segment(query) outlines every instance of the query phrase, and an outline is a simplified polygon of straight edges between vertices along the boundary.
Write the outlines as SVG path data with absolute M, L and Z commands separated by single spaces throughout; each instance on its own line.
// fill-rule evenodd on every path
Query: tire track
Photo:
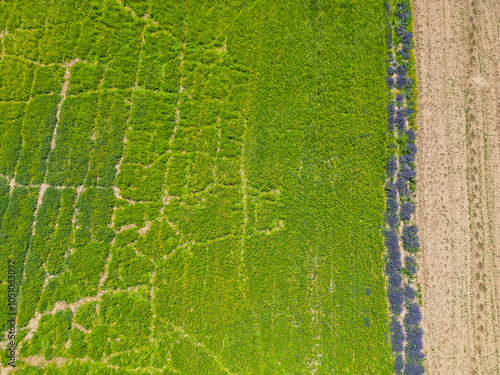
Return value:
M 500 207 L 495 197 L 495 181 L 500 158 L 498 144 L 493 126 L 498 126 L 498 89 L 498 62 L 495 43 L 497 36 L 495 25 L 495 5 L 493 1 L 474 0 L 469 3 L 469 58 L 467 92 L 468 133 L 469 153 L 468 167 L 470 214 L 471 227 L 474 232 L 471 242 L 471 249 L 476 259 L 471 259 L 471 284 L 473 293 L 470 297 L 473 314 L 474 351 L 471 355 L 472 361 L 471 374 L 499 374 L 499 346 L 498 335 L 499 331 L 498 292 L 498 270 L 494 253 L 498 241 L 494 240 L 497 233 L 494 229 L 496 207 Z
M 469 366 L 471 374 L 478 375 L 479 357 L 482 349 L 486 347 L 484 336 L 483 316 L 485 297 L 485 290 L 483 269 L 485 242 L 484 219 L 481 205 L 484 199 L 484 192 L 482 188 L 485 175 L 483 170 L 484 166 L 482 162 L 486 158 L 484 146 L 481 135 L 485 135 L 482 128 L 482 115 L 478 109 L 481 105 L 480 100 L 481 93 L 477 89 L 482 80 L 478 63 L 479 59 L 479 52 L 477 42 L 478 36 L 474 10 L 475 6 L 473 1 L 468 10 L 469 40 L 469 60 L 467 68 L 466 99 L 467 137 L 467 149 L 468 155 L 467 168 L 469 203 L 469 218 L 472 235 L 469 261 L 470 277 L 470 293 L 469 298 L 471 309 L 471 320 L 469 334 L 473 333 L 473 347 L 469 349 L 471 362 Z

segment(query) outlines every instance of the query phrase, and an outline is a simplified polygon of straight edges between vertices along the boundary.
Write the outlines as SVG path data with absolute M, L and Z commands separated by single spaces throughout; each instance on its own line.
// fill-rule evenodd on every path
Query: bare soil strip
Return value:
M 417 223 L 420 230 L 421 247 L 419 281 L 422 287 L 424 343 L 427 357 L 426 366 L 428 375 L 443 374 L 500 374 L 500 137 L 500 51 L 500 0 L 414 0 L 414 15 L 415 47 L 419 93 L 417 175 Z

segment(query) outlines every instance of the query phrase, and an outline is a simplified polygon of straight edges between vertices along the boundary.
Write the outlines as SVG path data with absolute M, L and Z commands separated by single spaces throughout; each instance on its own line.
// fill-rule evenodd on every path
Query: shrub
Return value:
M 392 101 L 388 104 L 387 109 L 388 114 L 393 115 L 395 114 L 395 106 L 393 102 Z
M 406 202 L 401 205 L 401 207 L 400 216 L 401 220 L 405 221 L 409 220 L 411 216 L 415 211 L 415 207 L 413 203 L 411 202 Z
M 396 232 L 394 231 L 385 230 L 383 233 L 385 240 L 385 244 L 389 252 L 390 257 L 393 253 L 398 252 L 398 254 L 400 249 L 399 246 L 399 242 L 398 237 Z
M 397 165 L 397 164 L 393 157 L 391 157 L 387 160 L 386 165 L 386 173 L 389 178 L 395 177 L 394 176 L 396 171 Z
M 399 49 L 401 50 L 399 51 L 401 55 L 404 60 L 409 60 L 410 54 L 409 56 L 409 52 L 403 49 Z
M 387 182 L 385 187 L 386 193 L 386 197 L 389 198 L 396 199 L 397 197 L 397 191 L 395 186 L 393 182 L 392 181 L 388 181 L 390 182 Z
M 412 90 L 408 90 L 405 94 L 407 99 L 407 106 L 409 113 L 415 113 L 416 111 L 416 104 L 412 98 L 413 92 L 412 94 Z
M 405 347 L 405 352 L 407 360 L 418 361 L 424 359 L 424 355 L 421 351 L 423 350 L 423 340 L 422 342 L 423 331 L 421 327 L 415 326 L 405 326 L 407 343 Z
M 398 216 L 394 213 L 386 213 L 385 219 L 390 228 L 394 228 L 398 225 L 399 221 Z
M 404 35 L 405 27 L 406 26 L 402 25 L 398 27 L 396 31 L 397 34 L 400 38 Z
M 406 284 L 404 288 L 404 294 L 406 301 L 413 301 L 417 294 L 410 284 Z M 406 261 L 406 258 L 405 259 Z
M 398 5 L 397 3 L 396 17 L 397 15 L 398 20 L 404 23 L 410 19 L 411 17 L 410 9 L 409 9 L 408 5 L 403 3 L 399 3 Z
M 403 344 L 405 339 L 405 335 L 403 330 L 403 326 L 397 318 L 393 317 L 391 320 L 390 324 L 391 334 L 392 332 L 391 338 L 391 342 L 392 350 L 395 352 L 402 352 L 403 350 Z
M 406 75 L 406 66 L 401 64 L 398 64 L 396 68 L 396 73 L 399 75 Z
M 398 130 L 398 131 L 401 135 L 403 133 L 406 126 L 406 117 L 404 116 L 405 115 L 400 113 L 396 115 L 396 122 Z
M 411 46 L 411 42 L 413 38 L 413 34 L 410 32 L 406 32 L 401 38 L 401 43 L 406 44 L 410 44 Z
M 386 261 L 385 270 L 386 274 L 389 278 L 389 284 L 394 287 L 401 285 L 401 276 L 399 272 L 401 265 L 401 257 L 398 237 L 396 230 L 385 230 L 383 233 L 385 240 L 385 245 L 387 249 L 387 253 L 388 255 Z
M 411 129 L 407 129 L 406 133 L 408 137 L 408 142 L 412 142 L 412 144 L 415 140 L 415 134 L 414 130 L 410 128 Z M 410 109 L 409 109 L 410 112 L 414 110 Z
M 398 75 L 396 82 L 395 81 L 394 86 L 398 89 L 404 88 L 406 86 L 410 84 L 411 84 L 411 79 L 407 78 L 406 75 L 402 74 L 400 75 Z M 391 78 L 393 77 L 388 77 Z
M 399 161 L 400 165 L 405 164 L 409 164 L 410 166 L 408 167 L 412 168 L 410 164 L 414 163 L 415 161 L 415 159 L 414 155 L 406 154 L 401 156 L 400 155 Z
M 394 133 L 394 122 L 388 122 L 387 127 L 388 131 L 392 133 L 393 131 Z
M 386 207 L 388 212 L 392 213 L 396 213 L 398 209 L 398 204 L 396 200 L 392 198 L 387 198 L 386 201 Z
M 415 144 L 413 143 L 409 143 L 407 146 L 407 148 L 408 154 L 413 155 L 415 155 L 417 152 L 417 148 Z
M 418 230 L 416 225 L 405 225 L 403 229 L 401 239 L 402 237 L 403 246 L 405 250 L 414 253 L 419 249 L 419 239 L 417 234 Z
M 397 180 L 395 185 L 400 196 L 401 197 L 409 197 L 409 191 L 407 187 L 407 180 L 401 177 L 400 176 Z
M 392 89 L 394 87 L 395 83 L 395 81 L 393 77 L 390 76 L 386 78 L 387 83 L 389 88 Z
M 420 351 L 415 350 L 413 347 L 407 345 L 405 348 L 406 363 L 405 370 L 404 374 L 414 375 L 415 374 L 423 374 L 423 372 L 413 372 L 416 371 L 422 371 L 418 368 L 421 367 L 421 362 L 426 356 Z
M 408 116 L 413 113 L 415 112 L 413 108 L 410 108 L 406 106 L 398 109 L 397 113 L 400 113 L 404 115 L 404 116 Z
M 414 362 L 410 362 L 406 364 L 404 371 L 404 375 L 423 375 L 425 372 L 423 366 L 419 363 Z
M 401 266 L 401 262 L 396 259 L 390 260 L 392 259 L 387 259 L 385 267 L 385 272 L 386 274 L 390 279 L 391 275 L 399 274 L 400 266 Z M 394 286 L 398 286 L 400 284 L 397 282 L 397 278 L 395 278 L 394 280 L 393 278 L 394 283 L 390 282 L 389 283 L 389 284 Z
M 395 314 L 398 315 L 402 313 L 402 307 L 404 299 L 403 288 L 399 287 L 396 287 L 389 285 L 388 290 L 388 297 L 391 311 Z
M 402 277 L 398 269 L 397 271 L 393 272 L 389 275 L 389 284 L 393 286 L 394 287 L 401 287 L 402 283 Z
M 418 326 L 420 323 L 422 319 L 421 310 L 420 312 L 420 307 L 418 303 L 412 302 L 408 302 L 406 305 L 407 311 L 404 319 L 404 323 L 406 327 L 413 326 Z M 406 294 L 406 287 L 405 289 L 405 296 Z
M 414 257 L 412 256 L 406 256 L 405 259 L 405 268 L 411 275 L 415 275 L 417 272 L 416 265 L 416 261 Z
M 387 74 L 390 76 L 394 75 L 395 71 L 394 67 L 390 66 L 388 66 L 387 69 Z
M 398 173 L 398 177 L 401 177 L 409 181 L 415 178 L 416 176 L 416 171 L 410 168 L 405 164 L 403 169 Z
M 411 43 L 402 43 L 401 46 L 401 51 L 403 51 L 407 53 L 409 53 L 411 49 Z
M 400 93 L 396 95 L 396 103 L 398 107 L 401 107 L 404 103 L 404 95 Z
M 394 373 L 397 375 L 401 374 L 404 368 L 404 360 L 402 355 L 397 353 L 394 359 Z

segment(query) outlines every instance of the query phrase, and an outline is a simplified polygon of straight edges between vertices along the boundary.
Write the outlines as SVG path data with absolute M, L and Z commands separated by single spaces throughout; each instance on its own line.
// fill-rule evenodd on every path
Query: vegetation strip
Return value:
M 424 358 L 422 337 L 423 333 L 420 323 L 422 318 L 420 309 L 421 301 L 417 302 L 418 290 L 415 279 L 417 268 L 415 255 L 419 250 L 417 227 L 414 223 L 416 174 L 415 169 L 415 155 L 417 151 L 415 144 L 416 130 L 416 88 L 415 59 L 413 53 L 413 37 L 412 8 L 410 0 L 386 1 L 386 8 L 390 19 L 387 43 L 389 54 L 387 72 L 387 82 L 392 94 L 392 98 L 387 107 L 389 136 L 391 140 L 389 146 L 391 155 L 386 164 L 386 228 L 384 232 L 386 251 L 386 269 L 390 315 L 391 344 L 394 355 L 394 373 L 398 375 L 422 375 L 424 371 L 423 362 Z

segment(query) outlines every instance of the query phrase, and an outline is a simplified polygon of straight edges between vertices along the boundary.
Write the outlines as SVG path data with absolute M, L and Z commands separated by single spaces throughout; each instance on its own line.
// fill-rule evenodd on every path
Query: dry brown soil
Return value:
M 420 232 L 421 245 L 419 279 L 423 295 L 423 325 L 427 375 L 500 374 L 500 79 L 500 0 L 413 0 L 418 87 L 418 106 L 417 209 L 416 217 Z

